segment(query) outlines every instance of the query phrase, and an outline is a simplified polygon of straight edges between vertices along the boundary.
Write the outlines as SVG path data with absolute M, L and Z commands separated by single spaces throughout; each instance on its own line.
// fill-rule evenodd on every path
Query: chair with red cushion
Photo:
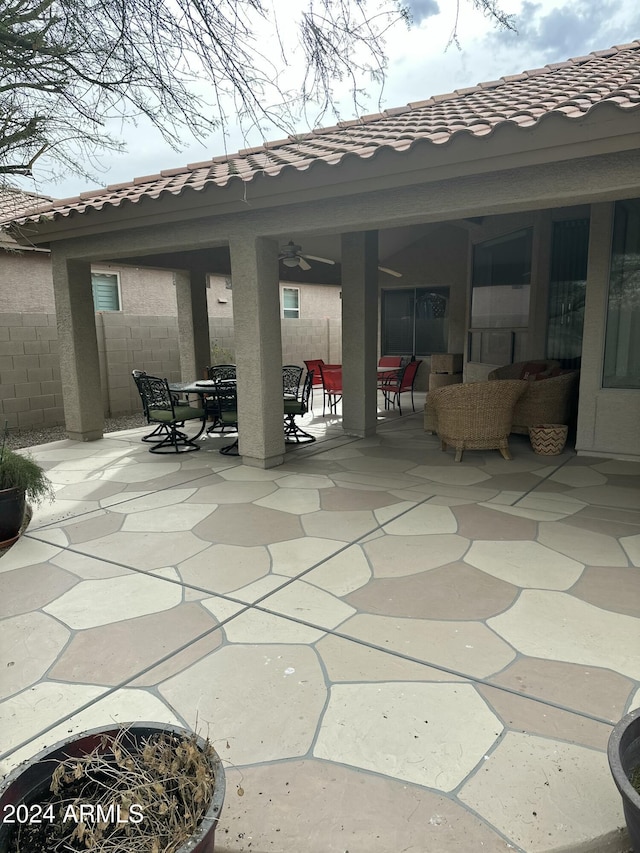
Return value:
M 312 373 L 312 383 L 309 408 L 313 409 L 313 392 L 315 387 L 321 387 L 323 383 L 320 368 L 324 363 L 323 359 L 316 359 L 314 360 L 305 360 L 304 363 L 309 373 Z
M 378 362 L 378 368 L 388 368 L 377 374 L 377 389 L 384 391 L 384 385 L 386 381 L 397 377 L 403 362 L 403 356 L 382 356 Z M 391 372 L 387 369 L 389 368 L 398 368 L 398 373 Z
M 402 356 L 382 356 L 379 360 L 378 367 L 400 367 L 402 364 Z
M 412 409 L 415 413 L 414 396 L 414 386 L 416 375 L 422 360 L 416 360 L 410 362 L 396 373 L 388 374 L 379 387 L 382 391 L 385 399 L 385 408 L 387 409 L 391 406 L 395 407 L 397 402 L 400 415 L 402 415 L 401 404 L 401 394 L 411 392 L 411 397 Z
M 323 395 L 323 416 L 325 415 L 326 405 L 328 402 L 330 413 L 336 414 L 337 409 L 337 403 L 342 399 L 342 365 L 335 364 L 331 365 L 322 362 L 319 366 L 319 371 L 322 377 Z

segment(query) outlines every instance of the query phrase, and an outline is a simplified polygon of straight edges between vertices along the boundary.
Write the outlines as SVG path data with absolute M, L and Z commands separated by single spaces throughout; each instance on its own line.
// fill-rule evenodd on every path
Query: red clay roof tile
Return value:
M 164 194 L 181 194 L 187 187 L 197 192 L 211 185 L 224 186 L 234 179 L 250 181 L 260 174 L 275 176 L 286 170 L 306 171 L 313 163 L 338 164 L 348 156 L 369 158 L 383 148 L 404 152 L 420 140 L 441 146 L 461 134 L 477 138 L 492 133 L 498 125 L 510 124 L 530 129 L 551 113 L 563 115 L 570 120 L 580 119 L 600 103 L 609 102 L 624 110 L 637 109 L 640 102 L 640 40 L 627 44 L 501 78 L 367 116 L 245 149 L 236 153 L 216 156 L 209 160 L 135 179 L 131 182 L 85 192 L 75 198 L 58 200 L 19 220 L 25 222 L 44 214 L 51 219 L 111 206 L 117 207 L 125 201 L 136 203 L 145 197 L 155 198 Z

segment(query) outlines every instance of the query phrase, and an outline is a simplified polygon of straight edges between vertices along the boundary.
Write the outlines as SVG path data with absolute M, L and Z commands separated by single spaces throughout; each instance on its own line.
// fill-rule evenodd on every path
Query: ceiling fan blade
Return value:
M 298 256 L 298 265 L 301 269 L 306 271 L 311 269 L 311 267 L 302 256 Z
M 324 263 L 326 264 L 335 265 L 336 261 L 329 259 L 305 254 L 300 256 L 310 260 Z
M 379 270 L 395 277 L 402 277 L 402 273 L 382 266 L 378 266 Z

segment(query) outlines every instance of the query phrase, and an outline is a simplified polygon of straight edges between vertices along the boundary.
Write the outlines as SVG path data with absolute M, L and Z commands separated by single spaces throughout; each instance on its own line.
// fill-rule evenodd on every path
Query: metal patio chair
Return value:
M 157 437 L 162 439 L 149 448 L 150 453 L 185 452 L 199 450 L 201 446 L 194 442 L 203 432 L 206 421 L 206 413 L 204 409 L 179 404 L 170 390 L 166 379 L 142 374 L 136 379 L 149 423 L 155 423 L 165 431 L 157 431 Z M 198 433 L 191 438 L 178 427 L 191 420 L 199 420 L 203 423 Z
M 170 431 L 167 425 L 163 423 L 158 423 L 154 430 L 141 438 L 141 441 L 146 442 L 157 443 L 160 437 L 169 435 Z M 148 411 L 143 393 L 141 389 L 139 379 L 143 376 L 147 375 L 145 371 L 134 369 L 132 375 L 142 402 L 144 416 L 149 424 L 151 423 Z M 174 395 L 174 403 L 178 403 L 177 395 Z M 186 401 L 178 404 L 181 405 L 187 405 Z
M 219 422 L 222 433 L 227 427 L 237 432 L 238 426 L 237 397 L 237 387 L 235 382 L 227 381 L 222 382 L 217 382 L 213 387 L 213 398 L 217 409 Z M 221 454 L 238 456 L 238 438 L 236 437 L 235 441 L 231 444 L 224 447 L 219 450 Z
M 320 365 L 324 365 L 324 360 L 322 359 L 304 360 L 307 371 L 312 372 L 313 376 L 310 400 L 310 408 L 313 408 L 313 397 L 314 389 L 322 386 L 322 376 L 320 370 Z
M 399 412 L 402 416 L 401 401 L 401 393 L 411 393 L 411 399 L 412 409 L 415 413 L 414 394 L 414 383 L 421 360 L 410 361 L 396 373 L 388 374 L 383 380 L 378 383 L 378 389 L 382 391 L 385 401 L 385 410 L 391 406 L 395 409 L 397 403 Z
M 304 383 L 302 387 L 298 386 L 298 394 L 295 399 L 288 397 L 284 397 L 284 431 L 286 443 L 308 443 L 315 442 L 316 438 L 302 429 L 295 421 L 295 417 L 300 417 L 306 414 L 309 410 L 309 402 L 313 381 L 313 371 L 307 371 Z
M 298 398 L 301 379 L 304 368 L 297 365 L 284 365 L 282 368 L 283 394 L 287 397 Z

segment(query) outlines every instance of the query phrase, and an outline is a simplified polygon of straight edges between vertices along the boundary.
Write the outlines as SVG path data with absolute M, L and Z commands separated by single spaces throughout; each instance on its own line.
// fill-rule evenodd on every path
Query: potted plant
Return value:
M 0 793 L 0 808 L 3 818 L 0 834 L 0 852 L 9 853 L 24 851 L 145 851 L 155 853 L 213 853 L 216 827 L 225 795 L 225 777 L 221 761 L 211 744 L 188 730 L 167 724 L 137 722 L 90 730 L 46 749 L 8 775 Z
M 26 500 L 37 504 L 46 499 L 52 500 L 54 495 L 52 484 L 40 466 L 27 454 L 19 454 L 6 447 L 6 426 L 0 449 L 0 548 L 9 546 L 17 539 L 24 517 Z
M 629 713 L 614 726 L 608 742 L 608 759 L 614 781 L 622 797 L 624 814 L 634 853 L 640 853 L 640 708 Z

